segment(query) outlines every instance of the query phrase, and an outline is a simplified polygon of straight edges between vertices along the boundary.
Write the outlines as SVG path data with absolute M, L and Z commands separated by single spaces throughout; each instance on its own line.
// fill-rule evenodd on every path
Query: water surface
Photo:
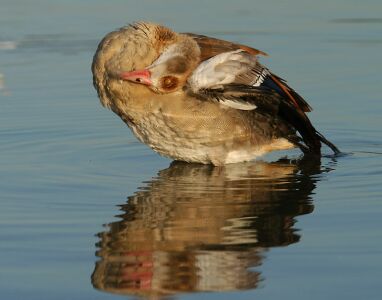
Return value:
M 380 279 L 382 275 L 382 186 L 381 76 L 382 24 L 380 15 L 382 5 L 379 1 L 327 0 L 316 2 L 299 0 L 258 3 L 251 1 L 99 1 L 23 1 L 1 0 L 0 25 L 0 299 L 134 299 L 136 295 L 182 299 L 307 299 L 380 299 Z M 101 107 L 91 83 L 90 64 L 98 42 L 108 31 L 140 19 L 163 23 L 179 31 L 196 32 L 251 45 L 270 54 L 263 62 L 305 96 L 314 109 L 310 116 L 315 126 L 348 155 L 336 158 L 325 157 L 320 160 L 300 159 L 297 151 L 289 152 L 290 161 L 271 154 L 262 161 L 219 168 L 175 163 L 154 153 L 135 139 L 125 125 L 114 115 Z

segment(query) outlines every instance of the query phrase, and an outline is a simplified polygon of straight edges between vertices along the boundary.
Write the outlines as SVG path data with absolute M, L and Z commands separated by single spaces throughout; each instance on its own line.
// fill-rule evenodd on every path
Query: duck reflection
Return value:
M 109 292 L 144 296 L 154 298 L 184 292 L 209 291 L 224 291 L 256 288 L 261 280 L 260 273 L 256 269 L 262 262 L 268 247 L 284 246 L 298 242 L 300 238 L 297 230 L 293 228 L 296 216 L 313 212 L 313 207 L 310 196 L 321 171 L 320 161 L 309 161 L 266 163 L 261 162 L 229 165 L 221 167 L 173 162 L 170 167 L 159 172 L 158 176 L 141 187 L 121 208 L 122 213 L 117 221 L 107 225 L 105 232 L 100 233 L 97 254 L 100 258 L 92 275 L 92 282 L 95 288 Z

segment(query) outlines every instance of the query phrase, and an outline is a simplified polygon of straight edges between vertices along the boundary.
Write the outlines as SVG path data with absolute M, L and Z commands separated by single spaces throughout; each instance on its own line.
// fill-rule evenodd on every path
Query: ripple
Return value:
M 335 23 L 344 24 L 382 24 L 382 18 L 335 18 L 337 19 L 333 19 L 329 22 Z
M 0 41 L 0 50 L 13 50 L 17 48 L 18 44 L 17 42 L 13 41 Z
M 81 52 L 88 51 L 94 51 L 99 41 L 98 39 L 93 39 L 88 37 L 72 35 L 73 34 L 56 33 L 58 34 L 31 34 L 27 35 L 23 38 L 17 41 L 0 41 L 0 50 L 18 50 L 22 51 L 29 50 L 27 51 L 35 50 L 48 52 L 52 52 L 64 54 L 69 54 L 73 55 Z

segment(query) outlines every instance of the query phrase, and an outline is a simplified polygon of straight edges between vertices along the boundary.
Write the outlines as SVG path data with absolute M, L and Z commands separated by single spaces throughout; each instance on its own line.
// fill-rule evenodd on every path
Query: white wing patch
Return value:
M 263 82 L 265 78 L 270 72 L 264 67 L 259 64 L 256 57 L 242 50 L 236 50 L 219 54 L 201 63 L 194 71 L 188 80 L 190 86 L 194 92 L 201 89 L 206 89 L 213 88 L 216 86 L 232 83 L 240 83 L 249 85 L 258 86 Z
M 194 71 L 188 80 L 190 86 L 194 92 L 201 89 L 205 89 L 212 88 L 218 85 L 222 85 L 234 82 L 235 79 L 238 74 L 244 71 L 241 63 L 246 57 L 241 54 L 244 51 L 240 50 L 222 53 L 211 58 L 201 63 Z M 248 58 L 247 60 L 246 64 L 248 64 Z
M 268 74 L 270 74 L 269 71 L 258 63 L 256 56 L 251 55 L 241 49 L 219 54 L 201 63 L 194 71 L 188 80 L 189 87 L 193 93 L 198 94 L 201 90 L 212 89 L 218 89 L 223 87 L 228 84 L 241 84 L 253 86 L 260 86 L 263 82 Z M 223 95 L 217 100 L 222 104 L 226 105 L 232 108 L 243 110 L 252 110 L 256 108 L 254 104 L 229 98 L 225 98 Z
M 228 99 L 219 99 L 219 103 L 223 104 L 232 108 L 242 110 L 253 110 L 257 108 L 258 107 L 254 104 L 246 102 L 241 102 Z

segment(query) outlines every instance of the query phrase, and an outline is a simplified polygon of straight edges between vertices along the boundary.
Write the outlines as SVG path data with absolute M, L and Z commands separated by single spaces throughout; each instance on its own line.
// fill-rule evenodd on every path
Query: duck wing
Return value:
M 336 153 L 340 152 L 337 148 L 317 131 L 313 126 L 305 113 L 306 112 L 312 110 L 305 100 L 286 84 L 284 80 L 274 74 L 267 68 L 258 62 L 257 56 L 250 53 L 242 49 L 232 50 L 234 51 L 223 52 L 201 62 L 195 69 L 188 79 L 185 87 L 185 91 L 194 96 L 205 101 L 209 101 L 218 102 L 226 106 L 236 109 L 249 111 L 253 110 L 259 113 L 281 119 L 290 127 L 294 128 L 301 136 L 285 137 L 298 146 L 305 152 L 320 154 L 321 142 L 329 146 Z

